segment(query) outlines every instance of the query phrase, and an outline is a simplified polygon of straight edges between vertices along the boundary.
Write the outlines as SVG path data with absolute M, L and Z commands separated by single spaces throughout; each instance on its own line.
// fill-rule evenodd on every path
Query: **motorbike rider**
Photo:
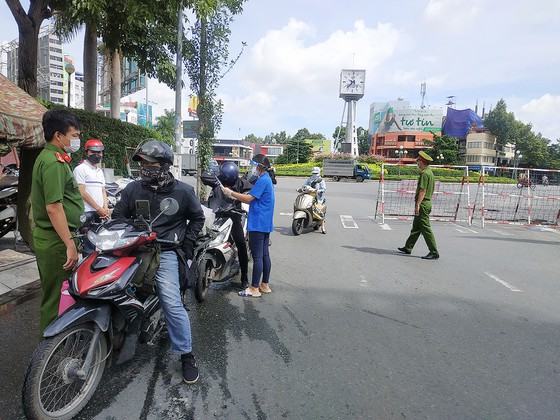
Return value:
M 311 176 L 305 181 L 304 186 L 309 186 L 317 191 L 317 202 L 320 204 L 324 204 L 325 200 L 326 185 L 325 181 L 321 178 L 320 171 L 321 171 L 319 167 L 313 167 L 312 169 Z
M 161 243 L 160 261 L 155 280 L 161 307 L 164 314 L 173 352 L 181 355 L 183 380 L 187 383 L 195 383 L 199 376 L 198 368 L 192 350 L 191 328 L 188 315 L 181 298 L 179 269 L 181 261 L 180 255 L 182 251 L 186 259 L 192 260 L 194 247 L 196 238 L 203 226 L 205 217 L 199 201 L 192 187 L 175 179 L 170 172 L 170 167 L 173 163 L 173 153 L 169 145 L 157 140 L 149 139 L 136 149 L 132 159 L 140 162 L 141 168 L 140 172 L 141 180 L 130 182 L 122 192 L 120 201 L 116 205 L 112 215 L 114 219 L 122 218 L 136 219 L 136 200 L 148 200 L 150 204 L 150 216 L 154 217 L 158 214 L 161 201 L 167 197 L 175 198 L 179 204 L 179 211 L 173 215 L 162 214 L 153 225 L 153 229 L 157 234 L 159 239 L 176 242 L 176 245 Z
M 74 169 L 73 174 L 84 202 L 84 222 L 81 228 L 86 228 L 93 223 L 100 223 L 101 219 L 105 219 L 109 218 L 108 200 L 105 185 L 105 179 L 103 171 L 98 165 L 102 161 L 104 148 L 103 143 L 97 139 L 88 139 L 85 144 L 86 159 Z M 84 256 L 88 255 L 96 249 L 86 237 L 83 241 L 83 252 Z
M 243 227 L 242 218 L 241 214 L 232 213 L 230 217 L 233 223 L 231 234 L 237 249 L 241 274 L 241 289 L 243 290 L 248 287 L 248 255 L 245 235 Z M 253 186 L 247 180 L 239 177 L 239 168 L 233 161 L 226 161 L 220 165 L 218 177 L 223 186 L 230 188 L 233 192 L 244 193 L 250 190 Z M 216 186 L 211 193 L 215 196 L 222 195 L 223 199 L 231 202 L 237 210 L 241 210 L 241 202 L 232 200 L 224 196 L 219 186 Z

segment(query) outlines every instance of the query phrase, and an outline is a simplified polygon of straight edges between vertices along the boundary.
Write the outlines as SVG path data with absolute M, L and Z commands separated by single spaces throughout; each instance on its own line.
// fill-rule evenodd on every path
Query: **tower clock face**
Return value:
M 340 89 L 340 95 L 352 95 L 363 96 L 365 88 L 365 70 L 342 70 L 341 74 Z

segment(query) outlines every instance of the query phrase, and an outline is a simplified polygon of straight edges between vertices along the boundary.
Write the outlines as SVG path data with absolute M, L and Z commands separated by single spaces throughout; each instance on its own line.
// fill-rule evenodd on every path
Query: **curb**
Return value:
M 23 303 L 40 295 L 41 291 L 41 284 L 40 279 L 38 279 L 14 289 L 0 296 L 0 316 L 10 312 L 13 308 L 19 304 Z

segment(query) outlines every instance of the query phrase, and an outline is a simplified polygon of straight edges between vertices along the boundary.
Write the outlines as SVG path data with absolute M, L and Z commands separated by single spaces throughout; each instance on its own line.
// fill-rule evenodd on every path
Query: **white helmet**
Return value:
M 314 175 L 320 175 L 320 168 L 318 167 L 313 167 L 312 170 L 311 174 Z

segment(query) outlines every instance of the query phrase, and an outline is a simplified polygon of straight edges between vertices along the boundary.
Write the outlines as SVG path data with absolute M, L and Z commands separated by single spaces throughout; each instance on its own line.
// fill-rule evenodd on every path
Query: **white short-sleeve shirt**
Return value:
M 83 162 L 74 169 L 74 176 L 78 185 L 85 185 L 85 190 L 94 200 L 98 205 L 102 207 L 104 203 L 103 194 L 103 189 L 105 186 L 105 177 L 102 169 L 94 166 L 85 159 Z M 87 212 L 96 210 L 84 200 L 84 210 Z

